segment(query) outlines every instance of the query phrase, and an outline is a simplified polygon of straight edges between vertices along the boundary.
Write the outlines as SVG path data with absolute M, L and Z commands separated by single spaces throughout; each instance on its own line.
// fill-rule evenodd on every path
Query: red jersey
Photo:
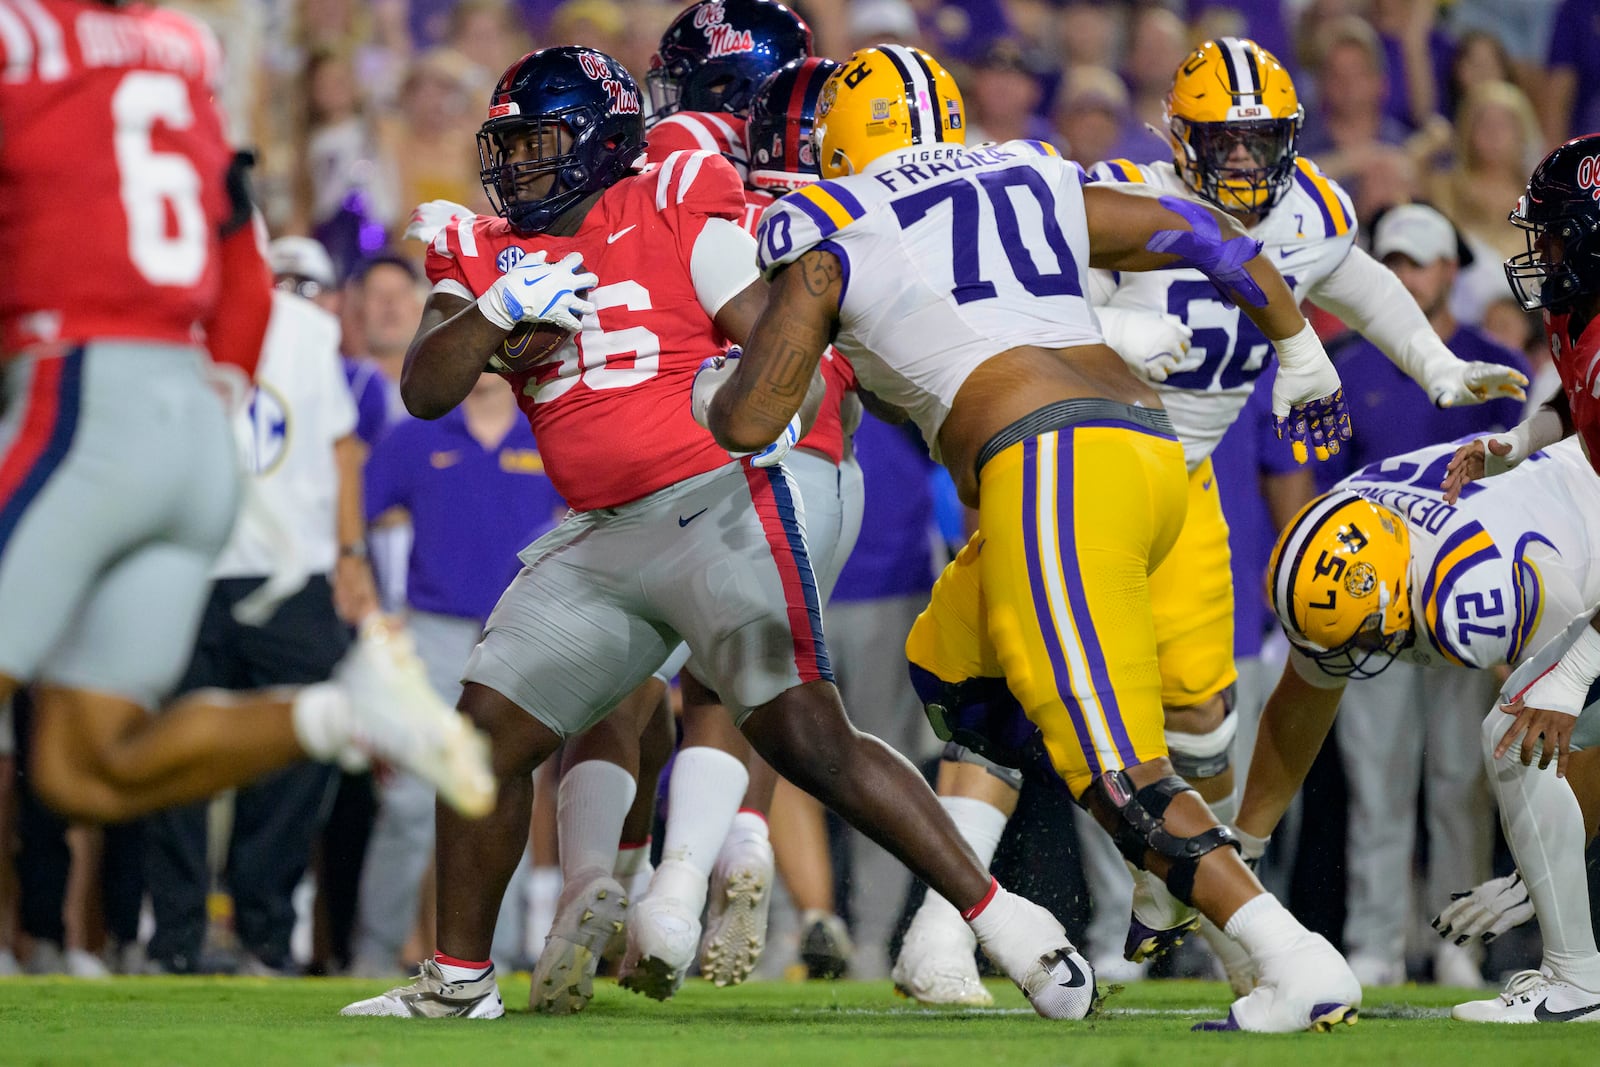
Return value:
M 7 236 L 8 262 L 0 277 L 0 348 L 11 354 L 35 344 L 119 338 L 196 343 L 219 298 L 219 228 L 231 212 L 225 179 L 232 155 L 213 96 L 221 55 L 212 33 L 185 15 L 140 3 L 117 7 L 77 0 L 0 0 L 0 59 L 5 85 L 0 94 L 0 231 Z
M 1574 344 L 1570 336 L 1570 316 L 1553 314 L 1547 310 L 1544 314 L 1547 340 L 1566 395 L 1575 429 L 1591 466 L 1600 474 L 1600 317 L 1589 322 Z
M 729 345 L 699 302 L 690 272 L 694 245 L 709 218 L 739 221 L 744 209 L 743 187 L 731 165 L 715 154 L 687 151 L 670 158 L 658 169 L 625 178 L 602 193 L 573 236 L 519 235 L 501 218 L 470 216 L 450 223 L 434 238 L 425 263 L 431 281 L 453 280 L 479 296 L 526 254 L 545 249 L 551 263 L 576 250 L 600 281 L 585 297 L 598 308 L 575 337 L 530 370 L 507 376 L 537 438 L 546 471 L 560 495 L 578 510 L 617 506 L 730 462 L 730 457 L 692 417 L 689 399 L 700 362 Z
M 689 149 L 717 152 L 732 160 L 742 180 L 748 178 L 745 119 L 728 113 L 677 112 L 655 124 L 648 131 L 645 158 L 649 164 L 660 164 L 674 151 Z M 845 393 L 855 387 L 855 375 L 848 361 L 831 346 L 824 355 L 822 367 L 827 393 L 812 428 L 796 446 L 815 450 L 837 465 L 843 458 L 843 431 L 840 408 Z M 744 190 L 745 208 L 741 223 L 754 238 L 762 211 L 778 198 L 771 192 L 746 186 Z

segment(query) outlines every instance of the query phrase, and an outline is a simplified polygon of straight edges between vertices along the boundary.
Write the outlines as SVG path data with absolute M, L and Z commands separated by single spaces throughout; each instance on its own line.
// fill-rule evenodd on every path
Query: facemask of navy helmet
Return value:
M 639 91 L 631 75 L 614 59 L 596 50 L 574 46 L 562 46 L 529 53 L 505 70 L 491 97 L 487 118 L 478 134 L 481 180 L 493 208 L 520 233 L 542 233 L 575 204 L 626 176 L 644 149 L 644 133 Z
M 1509 284 L 1523 310 L 1567 310 L 1579 296 L 1600 292 L 1600 166 L 1600 134 L 1592 134 L 1569 141 L 1552 151 L 1535 169 L 1509 221 L 1527 234 L 1527 251 L 1505 261 L 1504 269 Z
M 651 96 L 653 117 L 655 121 L 681 110 L 747 116 L 761 82 L 785 64 L 812 54 L 811 29 L 798 15 L 777 0 L 703 0 L 682 12 L 664 32 L 647 78 Z

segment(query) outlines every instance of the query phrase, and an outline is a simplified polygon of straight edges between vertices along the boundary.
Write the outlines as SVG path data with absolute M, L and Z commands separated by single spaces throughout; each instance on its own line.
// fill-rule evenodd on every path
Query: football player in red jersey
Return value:
M 410 984 L 345 1008 L 352 1015 L 495 1018 L 504 1011 L 488 955 L 500 901 L 528 834 L 533 770 L 566 738 L 596 722 L 662 664 L 683 639 L 758 753 L 900 857 L 914 872 L 976 915 L 996 892 L 919 774 L 890 748 L 850 727 L 833 684 L 821 633 L 818 595 L 793 482 L 782 468 L 731 458 L 695 422 L 685 403 L 701 360 L 745 336 L 767 300 L 754 268 L 754 243 L 741 226 L 744 192 L 732 165 L 714 153 L 674 153 L 655 172 L 632 172 L 644 137 L 634 81 L 614 59 L 585 48 L 557 47 L 530 54 L 508 68 L 496 88 L 480 138 L 485 182 L 501 218 L 464 218 L 438 232 L 427 263 L 435 285 L 404 371 L 402 394 L 414 415 L 438 417 L 460 401 L 516 324 L 582 313 L 580 334 L 540 363 L 508 377 L 540 443 L 549 476 L 576 511 L 522 554 L 524 568 L 504 594 L 465 670 L 461 709 L 490 733 L 502 788 L 495 812 L 470 824 L 441 809 L 437 837 L 439 952 Z M 536 1010 L 574 1011 L 589 1000 L 594 957 L 620 927 L 627 907 L 622 888 L 603 865 L 563 890 L 564 901 L 583 900 L 551 934 L 575 946 L 570 966 L 540 975 L 529 993 Z M 1032 995 L 1049 983 L 1071 945 L 1055 918 L 1030 903 L 985 941 L 986 950 Z M 1087 962 L 1070 958 L 1082 986 Z
M 467 809 L 482 812 L 493 802 L 486 746 L 461 718 L 408 673 L 400 642 L 373 625 L 330 684 L 228 700 L 202 695 L 150 718 L 187 663 L 208 593 L 210 564 L 228 538 L 242 489 L 228 413 L 213 386 L 219 365 L 231 365 L 235 382 L 255 369 L 270 307 L 271 279 L 253 234 L 249 201 L 213 101 L 221 57 L 215 37 L 186 16 L 141 4 L 124 7 L 84 0 L 5 0 L 0 5 L 0 64 L 8 71 L 0 103 L 0 223 L 10 239 L 10 259 L 0 289 L 0 700 L 27 684 L 36 694 L 31 780 L 44 801 L 72 818 L 111 821 L 202 798 L 308 756 L 351 763 L 375 752 L 421 772 Z
M 737 984 L 749 976 L 762 953 L 775 864 L 766 821 L 777 777 L 753 752 L 715 692 L 699 678 L 694 661 L 679 675 L 682 693 L 681 735 L 670 781 L 662 867 L 652 872 L 646 859 L 659 774 L 676 736 L 665 694 L 688 652 L 684 647 L 621 704 L 615 714 L 566 744 L 559 806 L 563 872 L 572 882 L 615 850 L 612 872 L 630 890 L 627 948 L 618 972 L 622 985 L 658 999 L 669 998 L 682 982 L 698 945 L 702 973 L 720 986 Z M 805 504 L 807 542 L 824 606 L 860 529 L 863 490 L 859 466 L 849 457 L 842 406 L 849 404 L 851 422 L 859 417 L 849 361 L 833 353 L 821 365 L 826 394 L 813 427 L 783 461 Z M 806 57 L 793 60 L 765 79 L 753 95 L 740 91 L 727 98 L 750 110 L 749 130 L 760 142 L 756 167 L 746 172 L 744 225 L 752 234 L 761 211 L 781 193 L 818 178 L 808 136 L 821 86 L 837 64 L 830 60 Z M 803 24 L 780 5 L 763 0 L 746 6 L 800 43 Z M 684 34 L 700 39 L 691 8 L 663 38 L 663 54 L 685 54 Z M 684 90 L 678 99 L 702 100 L 703 59 L 699 67 L 671 66 Z M 540 959 L 535 979 L 569 966 L 570 942 L 556 941 Z M 725 112 L 720 117 L 679 111 L 672 118 L 688 121 L 736 119 L 742 136 L 745 119 Z M 672 154 L 654 149 L 665 122 L 650 129 L 646 159 L 665 162 Z M 744 71 L 779 49 L 738 57 Z M 617 768 L 634 775 L 631 809 Z M 715 81 L 726 86 L 732 74 L 717 67 Z M 700 914 L 709 902 L 708 918 L 701 938 Z

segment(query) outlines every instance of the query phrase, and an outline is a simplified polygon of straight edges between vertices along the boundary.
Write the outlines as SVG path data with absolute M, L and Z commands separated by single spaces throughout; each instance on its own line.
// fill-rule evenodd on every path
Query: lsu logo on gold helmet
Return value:
M 1247 215 L 1264 215 L 1283 198 L 1293 182 L 1297 142 L 1305 115 L 1289 73 L 1273 55 L 1248 39 L 1223 37 L 1202 43 L 1179 67 L 1166 103 L 1166 125 L 1177 171 L 1194 193 L 1225 211 Z
M 1291 642 L 1333 676 L 1368 678 L 1380 673 L 1412 640 L 1409 531 L 1403 519 L 1387 509 L 1347 490 L 1336 490 L 1312 500 L 1288 525 L 1273 549 L 1268 568 L 1268 594 Z
M 858 173 L 881 156 L 915 146 L 965 143 L 965 116 L 961 95 L 952 75 L 934 58 L 922 50 L 900 45 L 882 45 L 857 51 L 825 84 L 819 99 L 813 137 L 822 178 L 829 179 Z

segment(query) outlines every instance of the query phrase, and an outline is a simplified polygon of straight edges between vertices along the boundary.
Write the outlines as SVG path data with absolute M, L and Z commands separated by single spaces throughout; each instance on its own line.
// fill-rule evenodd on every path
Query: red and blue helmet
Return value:
M 812 55 L 812 34 L 804 20 L 778 0 L 701 0 L 684 10 L 664 32 L 647 78 L 653 105 L 653 117 L 658 119 L 681 110 L 747 115 L 762 81 L 790 61 Z
M 750 112 L 747 133 L 750 158 L 750 185 L 774 191 L 788 191 L 818 180 L 820 176 L 812 135 L 822 85 L 842 64 L 819 56 L 790 61 L 766 79 L 757 90 Z
M 1509 220 L 1527 234 L 1528 251 L 1506 260 L 1504 267 L 1508 282 L 1524 310 L 1547 308 L 1567 311 L 1578 297 L 1600 292 L 1600 134 L 1591 134 L 1570 140 L 1554 149 L 1538 164 Z
M 491 96 L 487 118 L 479 130 L 480 179 L 495 210 L 519 232 L 536 233 L 547 229 L 560 215 L 587 196 L 612 185 L 627 175 L 644 149 L 645 139 L 639 88 L 631 75 L 618 61 L 594 49 L 562 45 L 533 52 L 514 62 L 502 75 Z M 520 162 L 508 161 L 504 141 L 511 133 L 537 133 L 553 125 L 563 133 L 564 152 Z M 529 179 L 554 174 L 554 183 L 542 196 L 532 197 L 518 191 Z

